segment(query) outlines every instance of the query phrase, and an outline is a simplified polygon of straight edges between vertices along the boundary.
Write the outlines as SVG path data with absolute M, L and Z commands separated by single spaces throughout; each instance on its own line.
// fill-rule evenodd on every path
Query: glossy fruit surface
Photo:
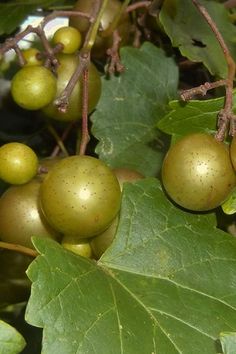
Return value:
M 113 221 L 109 227 L 102 233 L 91 239 L 91 246 L 94 254 L 97 259 L 99 259 L 106 250 L 112 243 L 113 240 L 115 236 L 119 221 L 119 216 L 117 216 Z M 123 188 L 123 184 L 127 182 L 131 183 L 139 180 L 144 178 L 144 176 L 138 172 L 134 170 L 126 168 L 116 168 L 112 170 L 113 172 L 116 176 L 120 185 L 121 191 Z
M 118 224 L 119 220 L 119 219 L 118 215 L 113 221 L 109 227 L 102 233 L 98 235 L 91 239 L 91 247 L 94 255 L 96 259 L 99 259 L 112 243 L 114 239 Z
M 80 33 L 76 28 L 68 26 L 66 26 L 58 29 L 55 33 L 52 40 L 55 45 L 61 43 L 63 46 L 62 53 L 69 54 L 75 53 L 80 47 L 81 46 L 82 38 Z
M 15 142 L 5 144 L 0 147 L 0 178 L 6 182 L 12 184 L 22 184 L 26 183 L 32 179 L 36 175 L 38 168 L 38 160 L 37 156 L 31 148 L 24 144 Z
M 68 109 L 66 113 L 62 113 L 58 111 L 58 110 L 52 102 L 46 107 L 42 110 L 46 115 L 52 118 L 63 121 L 71 121 L 80 119 L 82 114 L 82 79 L 80 79 L 75 86 L 69 99 L 69 104 Z M 72 54 L 59 54 L 58 57 L 60 64 L 57 71 L 58 78 L 57 79 L 57 95 L 60 95 L 65 88 L 75 70 L 79 64 L 79 58 Z M 94 109 L 97 104 L 100 97 L 101 91 L 101 81 L 100 76 L 95 66 L 91 63 L 89 67 L 89 71 L 88 90 L 89 94 L 88 103 L 88 111 L 90 112 Z
M 129 39 L 130 27 L 131 26 L 128 14 L 122 14 L 120 21 L 116 24 L 114 23 L 116 15 L 120 10 L 122 5 L 119 0 L 109 0 L 102 16 L 100 24 L 100 29 L 97 36 L 96 40 L 92 49 L 92 57 L 96 58 L 100 58 L 104 56 L 108 48 L 112 46 L 112 33 L 115 28 L 117 28 L 122 39 L 120 44 L 121 46 L 127 43 Z M 78 29 L 84 38 L 89 28 L 89 21 L 83 17 L 72 16 L 70 19 L 70 25 Z M 93 6 L 93 0 L 78 0 L 74 6 L 74 10 L 83 12 L 87 13 L 91 13 Z M 108 33 L 108 35 L 105 34 Z
M 42 59 L 39 59 L 40 53 L 41 52 L 37 49 L 32 47 L 22 51 L 22 54 L 26 62 L 25 66 L 39 65 L 39 66 L 43 64 L 43 63 Z
M 134 182 L 144 178 L 144 176 L 140 173 L 134 170 L 126 168 L 114 168 L 113 171 L 117 178 L 119 182 L 121 189 L 123 189 L 123 184 L 126 182 Z
M 233 166 L 235 171 L 236 171 L 236 136 L 234 136 L 231 142 L 230 147 L 230 155 L 232 163 Z
M 42 209 L 51 226 L 63 234 L 73 236 L 80 238 L 88 238 L 100 233 L 107 228 L 118 213 L 120 206 L 121 192 L 117 179 L 111 170 L 101 161 L 95 158 L 88 156 L 70 156 L 62 160 L 56 164 L 44 179 L 41 186 L 40 195 Z
M 86 239 L 79 239 L 79 240 L 76 238 L 68 236 L 64 236 L 61 242 L 61 244 L 64 248 L 69 250 L 78 255 L 82 256 L 86 258 L 92 258 L 92 249 L 90 244 L 88 240 Z
M 38 206 L 38 199 L 40 184 L 40 180 L 34 179 L 26 184 L 19 186 L 12 186 L 4 192 L 0 199 L 0 239 L 3 241 L 22 245 L 28 247 L 33 248 L 31 241 L 31 236 L 47 237 L 55 239 L 58 237 L 58 233 L 49 226 L 41 212 Z
M 12 80 L 11 85 L 11 90 L 12 96 L 15 102 L 21 107 L 25 109 L 32 110 L 37 110 L 42 108 L 52 102 L 55 97 L 57 85 L 56 80 L 54 76 L 49 70 L 42 66 L 37 66 L 26 66 L 19 70 L 15 75 Z
M 183 138 L 170 148 L 164 160 L 162 170 L 162 178 L 163 184 L 168 194 L 176 203 L 185 208 L 195 211 L 203 211 L 210 210 L 221 205 L 235 186 L 235 174 L 231 163 L 227 146 L 222 143 L 215 140 L 214 137 L 203 133 L 189 134 Z

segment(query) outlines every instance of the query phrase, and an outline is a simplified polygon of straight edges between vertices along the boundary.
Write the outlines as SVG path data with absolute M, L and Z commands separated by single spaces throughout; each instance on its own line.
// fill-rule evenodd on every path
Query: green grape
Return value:
M 19 70 L 15 75 L 12 80 L 11 85 L 11 90 L 12 96 L 15 102 L 21 107 L 28 110 L 37 110 L 42 108 L 47 105 L 54 100 L 56 94 L 57 84 L 55 76 L 49 70 L 42 66 L 30 65 L 32 66 L 26 66 Z
M 75 86 L 69 98 L 69 105 L 67 110 L 68 111 L 64 113 L 59 111 L 56 106 L 52 102 L 42 110 L 47 116 L 58 120 L 65 121 L 72 121 L 80 119 L 82 114 L 82 79 L 81 77 Z M 79 59 L 76 55 L 70 54 L 61 54 L 57 56 L 60 64 L 57 70 L 57 96 L 60 95 L 67 85 L 71 77 L 79 64 Z M 89 66 L 89 70 L 88 89 L 89 94 L 88 101 L 88 111 L 90 112 L 94 109 L 97 104 L 100 97 L 101 91 L 101 79 L 99 74 L 95 66 L 91 63 Z
M 118 23 L 115 23 L 115 19 L 121 8 L 122 4 L 119 0 L 109 0 L 103 13 L 100 24 L 100 28 L 97 35 L 94 45 L 92 49 L 92 57 L 99 59 L 103 58 L 106 54 L 106 50 L 112 46 L 113 39 L 112 36 L 114 29 L 117 29 L 121 38 L 121 46 L 125 45 L 130 41 L 131 25 L 128 13 L 123 13 Z M 81 33 L 84 39 L 90 25 L 89 20 L 80 16 L 71 16 L 69 21 L 70 25 L 78 29 Z M 75 5 L 74 8 L 75 11 L 80 11 L 86 13 L 91 13 L 94 5 L 93 0 L 78 0 Z
M 43 64 L 43 63 L 42 59 L 39 59 L 40 55 L 40 51 L 37 49 L 32 47 L 30 48 L 22 51 L 23 58 L 27 61 L 26 62 L 25 66 L 35 66 L 33 65 L 39 66 Z
M 80 33 L 76 28 L 68 26 L 66 26 L 58 29 L 55 33 L 52 40 L 55 45 L 59 43 L 63 45 L 62 53 L 68 54 L 72 54 L 74 53 L 80 48 L 81 44 L 82 38 Z
M 21 245 L 30 248 L 34 248 L 31 239 L 32 236 L 47 237 L 55 239 L 55 240 L 59 238 L 59 234 L 50 226 L 48 224 L 39 207 L 38 202 L 40 183 L 41 181 L 35 178 L 26 184 L 18 186 L 12 186 L 4 192 L 0 199 L 0 238 L 2 241 Z
M 168 194 L 176 203 L 185 208 L 195 211 L 205 211 L 210 210 L 219 206 L 224 202 L 236 184 L 235 174 L 231 163 L 227 146 L 223 143 L 217 141 L 212 135 L 201 133 L 187 135 L 170 148 L 164 160 L 162 170 L 162 178 L 163 184 Z
M 40 197 L 42 209 L 49 223 L 62 234 L 80 238 L 88 238 L 100 233 L 108 227 L 117 214 L 120 207 L 121 192 L 117 179 L 111 170 L 101 161 L 95 158 L 87 156 L 71 156 L 59 161 L 51 170 L 44 179 L 40 191 Z
M 64 236 L 62 240 L 61 244 L 64 248 L 69 250 L 78 255 L 82 256 L 86 258 L 92 258 L 92 249 L 90 244 L 88 240 L 87 239 L 83 239 L 77 240 L 79 239 L 69 236 Z
M 6 182 L 12 184 L 22 184 L 26 183 L 32 179 L 36 175 L 38 168 L 38 159 L 36 155 L 32 149 L 26 145 L 21 143 L 15 142 L 7 143 L 0 147 L 0 178 Z

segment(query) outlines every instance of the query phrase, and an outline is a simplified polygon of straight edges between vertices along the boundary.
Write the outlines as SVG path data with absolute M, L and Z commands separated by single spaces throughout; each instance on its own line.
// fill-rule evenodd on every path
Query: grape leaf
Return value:
M 13 0 L 0 5 L 0 35 L 5 34 L 11 34 L 23 21 L 30 13 L 40 7 L 46 8 L 50 5 L 55 4 L 58 0 L 29 0 L 31 1 L 25 0 L 26 1 L 18 0 Z
M 16 329 L 5 322 L 1 320 L 0 321 L 0 354 L 17 354 L 21 352 L 24 348 L 26 344 L 24 339 L 21 335 Z
M 236 352 L 236 333 L 234 332 L 224 332 L 220 334 L 220 339 L 223 351 L 224 354 L 235 354 Z
M 174 206 L 165 196 L 158 181 L 152 177 L 133 184 L 125 184 L 118 231 L 112 246 L 106 251 L 98 263 L 82 258 L 62 249 L 60 245 L 51 240 L 34 238 L 34 245 L 41 254 L 30 266 L 28 274 L 33 283 L 31 296 L 26 311 L 26 319 L 30 324 L 44 328 L 42 352 L 46 354 L 96 353 L 160 354 L 216 354 L 216 343 L 219 333 L 236 331 L 236 239 L 216 228 L 216 221 L 213 214 L 198 215 L 182 211 Z
M 170 112 L 158 122 L 157 125 L 159 129 L 168 134 L 176 134 L 180 137 L 185 135 L 189 133 L 198 132 L 202 132 L 211 133 L 216 131 L 217 117 L 219 112 L 223 107 L 225 98 L 223 97 L 209 100 L 193 100 L 186 103 L 179 101 L 173 101 L 169 103 Z M 236 95 L 234 95 L 233 102 L 233 109 L 236 109 Z
M 235 213 L 236 213 L 236 189 L 234 189 L 232 193 L 229 196 L 225 202 L 221 205 L 222 209 L 223 210 L 225 214 L 231 215 Z
M 178 47 L 182 54 L 193 61 L 203 62 L 210 72 L 224 78 L 227 76 L 227 65 L 221 48 L 213 32 L 203 17 L 193 4 L 191 0 L 165 0 L 160 13 L 160 20 L 167 34 L 170 38 L 174 47 Z M 235 59 L 236 57 L 235 38 L 236 34 L 236 27 L 230 22 L 228 13 L 223 4 L 219 4 L 214 1 L 201 0 L 201 4 L 205 6 L 211 16 L 216 23 L 218 28 L 230 50 L 231 53 Z
M 161 148 L 160 134 L 156 128 L 157 121 L 165 114 L 168 101 L 176 97 L 178 78 L 178 69 L 172 58 L 168 58 L 162 50 L 149 43 L 144 43 L 140 49 L 128 47 L 121 49 L 121 59 L 126 69 L 124 73 L 117 77 L 113 76 L 110 80 L 103 79 L 102 96 L 95 112 L 92 116 L 93 125 L 92 130 L 93 134 L 99 141 L 96 150 L 100 158 L 113 167 L 125 167 L 137 170 L 145 175 L 155 175 L 160 168 L 162 155 Z

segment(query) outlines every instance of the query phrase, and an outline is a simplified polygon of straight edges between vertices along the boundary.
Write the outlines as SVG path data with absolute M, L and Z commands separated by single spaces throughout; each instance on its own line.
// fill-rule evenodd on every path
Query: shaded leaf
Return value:
M 92 116 L 93 126 L 92 130 L 94 135 L 99 141 L 96 150 L 100 158 L 113 167 L 125 167 L 135 169 L 145 175 L 155 175 L 160 168 L 162 155 L 162 142 L 160 138 L 160 134 L 156 128 L 156 124 L 161 117 L 165 114 L 168 101 L 176 97 L 178 77 L 178 72 L 177 67 L 172 58 L 168 58 L 162 50 L 149 43 L 146 43 L 139 49 L 128 47 L 122 49 L 121 52 L 122 63 L 125 65 L 126 71 L 118 77 L 113 76 L 110 80 L 103 79 L 102 96 L 95 112 Z
M 21 352 L 24 348 L 26 344 L 24 339 L 21 335 L 16 329 L 5 322 L 0 320 L 0 354 L 17 354 Z
M 13 0 L 0 5 L 0 35 L 5 34 L 9 34 L 13 32 L 24 20 L 30 13 L 40 7 L 46 8 L 50 5 L 56 4 L 57 0 L 29 0 L 31 1 L 25 0 Z
M 193 61 L 203 62 L 210 72 L 218 76 L 226 78 L 227 74 L 227 64 L 221 48 L 213 32 L 203 17 L 193 4 L 191 0 L 165 0 L 160 15 L 160 20 L 172 42 L 173 47 L 178 47 L 182 54 Z M 236 58 L 236 49 L 235 44 L 236 28 L 230 21 L 228 12 L 225 8 L 223 4 L 219 4 L 214 1 L 201 0 L 201 4 L 205 6 L 211 16 L 216 23 L 219 30 L 226 42 L 234 58 Z
M 223 351 L 224 354 L 235 354 L 236 352 L 236 333 L 234 332 L 225 332 L 220 334 L 220 339 Z
M 219 112 L 223 107 L 225 98 L 223 97 L 209 100 L 193 100 L 186 103 L 179 101 L 173 101 L 169 103 L 170 112 L 163 118 L 159 121 L 157 125 L 159 129 L 168 134 L 175 134 L 180 137 L 185 135 L 189 133 L 198 132 L 206 132 L 211 133 L 216 131 L 217 118 Z M 233 106 L 234 110 L 236 107 L 236 96 L 234 94 Z
M 28 274 L 33 283 L 31 297 L 28 304 L 26 317 L 28 322 L 36 326 L 44 327 L 43 353 L 48 354 L 94 353 L 99 354 L 109 353 L 118 354 L 124 353 L 135 354 L 197 354 L 216 354 L 216 343 L 219 332 L 236 331 L 236 240 L 231 236 L 217 229 L 215 217 L 211 214 L 199 215 L 183 212 L 168 201 L 161 189 L 159 182 L 153 178 L 125 186 L 118 232 L 112 245 L 105 253 L 98 264 L 70 253 L 51 240 L 35 239 L 35 246 L 41 254 L 30 266 Z

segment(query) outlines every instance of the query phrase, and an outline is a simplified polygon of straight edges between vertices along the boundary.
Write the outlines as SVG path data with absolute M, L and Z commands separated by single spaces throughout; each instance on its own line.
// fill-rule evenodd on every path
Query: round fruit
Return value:
M 235 171 L 236 169 L 236 136 L 234 136 L 231 142 L 230 147 L 230 154 L 231 160 Z
M 116 15 L 121 9 L 122 3 L 118 0 L 109 0 L 103 13 L 100 24 L 100 29 L 98 32 L 94 45 L 92 49 L 92 57 L 97 58 L 102 58 L 105 54 L 107 49 L 112 46 L 112 34 L 113 30 L 117 28 L 122 39 L 120 44 L 121 46 L 125 44 L 129 41 L 129 37 L 131 24 L 130 25 L 129 15 L 126 13 L 122 14 L 120 21 L 116 24 L 114 23 Z M 70 25 L 78 29 L 81 33 L 84 38 L 89 28 L 90 24 L 89 20 L 81 17 L 82 16 L 70 16 Z M 75 5 L 74 8 L 75 11 L 80 11 L 86 13 L 91 13 L 93 9 L 94 4 L 93 0 L 78 0 Z
M 5 242 L 13 243 L 32 248 L 34 248 L 31 242 L 31 236 L 47 237 L 55 239 L 58 237 L 58 233 L 49 226 L 41 212 L 40 208 L 38 206 L 38 198 L 40 185 L 40 181 L 37 179 L 32 179 L 29 183 L 19 186 L 12 186 L 4 192 L 0 199 L 0 239 Z
M 123 187 L 123 184 L 126 182 L 134 182 L 144 178 L 144 176 L 138 172 L 134 170 L 126 168 L 114 168 L 113 171 L 117 178 L 119 182 L 122 191 Z
M 64 236 L 61 243 L 64 248 L 69 250 L 73 252 L 74 253 L 87 258 L 92 258 L 92 249 L 90 244 L 88 240 L 87 239 L 83 239 L 79 240 L 76 238 L 68 236 Z
M 227 146 L 220 142 L 216 141 L 214 137 L 203 133 L 189 134 L 183 138 L 170 148 L 164 160 L 162 171 L 162 180 L 165 188 L 170 197 L 178 204 L 183 207 L 195 211 L 206 211 L 217 207 L 222 204 L 234 187 L 236 182 L 235 175 L 230 159 Z
M 116 233 L 117 228 L 119 221 L 119 216 L 117 216 L 113 221 L 109 227 L 102 233 L 98 235 L 91 240 L 91 246 L 94 254 L 97 259 L 99 259 L 109 246 L 111 245 Z M 116 168 L 112 170 L 113 172 L 116 176 L 120 185 L 121 190 L 123 189 L 123 185 L 126 181 L 131 183 L 139 180 L 144 178 L 144 176 L 138 172 L 137 171 L 126 168 Z
M 76 28 L 68 26 L 66 26 L 58 29 L 55 33 L 52 40 L 55 45 L 59 43 L 63 45 L 62 53 L 69 54 L 75 53 L 79 48 L 80 48 L 82 39 L 80 33 Z
M 26 145 L 21 143 L 15 142 L 7 143 L 0 147 L 0 178 L 6 182 L 12 184 L 22 184 L 26 183 L 32 179 L 36 175 L 38 168 L 38 159 L 36 155 L 32 149 Z
M 81 77 L 75 86 L 69 99 L 69 105 L 66 113 L 59 112 L 59 111 L 52 101 L 43 111 L 47 116 L 55 119 L 63 121 L 72 121 L 80 119 L 82 114 L 82 79 Z M 79 64 L 79 58 L 72 54 L 61 54 L 57 57 L 60 64 L 57 71 L 57 95 L 60 95 L 67 85 L 72 75 L 78 66 Z M 88 105 L 88 111 L 90 112 L 94 109 L 97 104 L 100 97 L 101 91 L 101 81 L 100 76 L 95 66 L 91 63 L 89 67 L 88 92 L 89 92 Z
M 40 192 L 40 196 L 42 209 L 49 223 L 62 234 L 80 238 L 88 238 L 100 233 L 107 228 L 118 213 L 120 206 L 121 192 L 117 179 L 111 170 L 101 161 L 95 158 L 87 156 L 70 156 L 58 162 L 51 170 L 43 180 Z
M 113 221 L 109 227 L 102 233 L 98 235 L 91 239 L 91 242 L 90 242 L 93 253 L 96 259 L 99 259 L 112 243 L 114 239 L 118 224 L 119 220 L 119 219 L 118 215 Z
M 56 80 L 54 76 L 51 71 L 42 66 L 26 66 L 19 70 L 15 75 L 12 80 L 11 85 L 11 90 L 12 96 L 15 102 L 21 107 L 25 109 L 32 110 L 37 110 L 42 108 L 52 102 L 55 97 L 57 85 Z
M 40 57 L 40 51 L 37 49 L 32 47 L 28 49 L 22 51 L 22 54 L 26 62 L 25 66 L 30 66 L 34 65 L 39 66 L 43 64 L 42 58 L 41 60 Z

